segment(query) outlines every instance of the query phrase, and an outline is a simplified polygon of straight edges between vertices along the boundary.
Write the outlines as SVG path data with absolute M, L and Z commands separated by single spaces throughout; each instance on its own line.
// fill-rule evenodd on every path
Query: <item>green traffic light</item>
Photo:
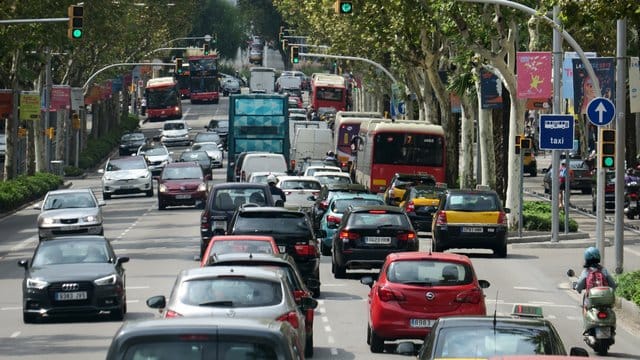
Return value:
M 82 30 L 80 29 L 73 29 L 72 33 L 72 37 L 75 39 L 78 39 L 82 37 Z
M 294 65 L 295 64 L 299 63 L 299 58 L 294 58 L 293 61 Z
M 613 167 L 614 165 L 614 157 L 610 157 L 612 156 L 608 157 L 604 157 L 603 161 L 603 165 L 606 167 Z
M 340 5 L 341 7 L 341 13 L 346 14 L 348 14 L 352 12 L 352 4 L 347 2 L 345 2 Z

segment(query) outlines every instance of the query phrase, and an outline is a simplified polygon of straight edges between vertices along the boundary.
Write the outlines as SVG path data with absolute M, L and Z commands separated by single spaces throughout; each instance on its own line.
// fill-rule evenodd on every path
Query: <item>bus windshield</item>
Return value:
M 216 74 L 217 70 L 217 58 L 201 58 L 199 59 L 189 59 L 189 69 L 191 76 L 197 75 L 204 76 L 212 76 Z
M 439 136 L 424 134 L 380 133 L 375 136 L 375 149 L 373 163 L 378 164 L 412 165 L 429 166 L 443 166 L 444 153 L 443 138 Z
M 318 100 L 337 101 L 342 101 L 344 89 L 338 88 L 318 88 L 316 97 Z
M 151 109 L 156 108 L 162 108 L 172 106 L 177 106 L 179 103 L 179 96 L 175 87 L 170 88 L 147 88 L 147 98 L 148 102 L 147 107 Z

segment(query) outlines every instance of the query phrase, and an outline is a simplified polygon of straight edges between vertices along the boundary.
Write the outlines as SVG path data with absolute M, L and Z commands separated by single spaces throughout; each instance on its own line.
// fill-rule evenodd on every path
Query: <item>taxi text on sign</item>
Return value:
M 574 132 L 574 120 L 573 115 L 541 115 L 540 118 L 539 144 L 540 149 L 547 150 L 570 150 L 573 148 Z

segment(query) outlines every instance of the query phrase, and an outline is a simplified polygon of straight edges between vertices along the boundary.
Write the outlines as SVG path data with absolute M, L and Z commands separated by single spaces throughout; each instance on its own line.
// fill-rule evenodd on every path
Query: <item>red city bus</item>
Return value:
M 182 99 L 190 98 L 190 79 L 189 64 L 183 64 L 182 68 L 182 72 L 179 74 L 174 74 L 175 78 L 178 83 L 180 94 Z
M 332 74 L 315 73 L 312 75 L 311 86 L 311 91 L 310 95 L 312 108 L 319 113 L 343 111 L 347 110 L 347 89 L 345 80 L 343 76 Z
M 334 145 L 336 156 L 343 171 L 351 172 L 351 165 L 354 161 L 356 152 L 352 149 L 351 145 L 353 138 L 359 135 L 360 125 L 363 121 L 367 121 L 375 118 L 380 119 L 382 118 L 382 114 L 375 112 L 364 112 L 340 111 L 335 115 L 334 128 Z
M 423 121 L 401 120 L 394 121 L 376 119 L 361 123 L 359 136 L 355 144 L 358 152 L 355 161 L 355 176 L 357 182 L 366 186 L 371 192 L 378 193 L 384 192 L 395 173 L 416 174 L 428 174 L 434 176 L 437 182 L 446 182 L 446 159 L 445 136 L 442 126 L 427 124 Z
M 172 77 L 161 77 L 148 80 L 145 90 L 145 96 L 147 99 L 147 108 L 146 112 L 149 121 L 157 120 L 178 119 L 182 118 L 182 112 L 181 101 L 177 81 Z
M 211 102 L 215 104 L 219 103 L 219 82 L 217 64 L 217 55 L 213 54 L 209 55 L 188 56 L 190 80 L 190 95 L 191 103 L 194 104 L 200 102 Z

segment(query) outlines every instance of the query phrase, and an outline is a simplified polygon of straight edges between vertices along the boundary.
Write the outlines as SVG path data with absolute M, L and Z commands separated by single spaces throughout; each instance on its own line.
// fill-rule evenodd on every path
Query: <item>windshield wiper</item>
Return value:
M 228 300 L 225 300 L 221 301 L 214 301 L 197 304 L 200 306 L 206 306 L 217 307 L 215 306 L 224 307 L 234 307 L 234 305 L 233 301 Z
M 395 227 L 399 225 L 389 224 L 383 224 L 376 227 L 379 228 L 384 228 Z
M 433 283 L 429 281 L 404 281 L 406 282 L 402 282 L 402 284 L 414 285 L 418 285 L 433 286 Z

